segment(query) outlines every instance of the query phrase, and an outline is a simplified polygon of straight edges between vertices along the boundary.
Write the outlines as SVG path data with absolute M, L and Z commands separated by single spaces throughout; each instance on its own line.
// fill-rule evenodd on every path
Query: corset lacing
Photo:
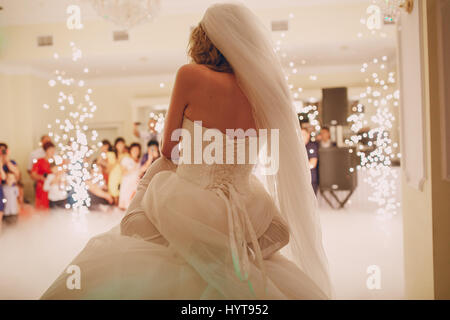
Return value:
M 235 187 L 232 180 L 231 175 L 215 175 L 213 182 L 205 188 L 215 192 L 218 196 L 224 200 L 227 210 L 229 238 L 232 260 L 235 271 L 241 281 L 247 281 L 251 292 L 255 295 L 254 289 L 249 279 L 251 265 L 249 261 L 249 250 L 245 235 L 248 232 L 254 250 L 254 254 L 261 271 L 263 278 L 264 290 L 266 287 L 266 273 L 261 250 L 256 233 L 244 207 L 241 195 Z

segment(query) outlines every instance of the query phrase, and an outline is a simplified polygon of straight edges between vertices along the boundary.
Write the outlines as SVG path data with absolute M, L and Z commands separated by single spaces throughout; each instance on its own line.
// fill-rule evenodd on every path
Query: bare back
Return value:
M 191 120 L 201 120 L 204 127 L 215 128 L 223 132 L 227 129 L 243 129 L 245 130 L 256 127 L 253 117 L 250 103 L 239 87 L 236 78 L 234 74 L 213 71 L 205 66 L 199 65 L 196 68 L 202 68 L 201 75 L 198 80 L 199 84 L 198 89 L 190 95 L 190 100 L 188 105 L 185 110 L 184 115 Z
M 226 129 L 256 129 L 256 125 L 253 118 L 251 105 L 246 97 L 238 85 L 235 75 L 228 73 L 216 72 L 203 65 L 193 64 L 189 64 L 181 67 L 178 71 L 174 87 L 172 93 L 171 102 L 166 117 L 162 150 L 163 155 L 170 159 L 172 150 L 180 142 L 172 139 L 172 133 L 181 127 L 185 117 L 193 121 L 202 121 L 202 127 L 215 128 L 226 134 Z

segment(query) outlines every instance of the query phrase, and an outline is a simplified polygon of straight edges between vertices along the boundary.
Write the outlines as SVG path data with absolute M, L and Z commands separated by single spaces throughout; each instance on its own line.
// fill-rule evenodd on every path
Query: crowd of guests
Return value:
M 90 159 L 86 160 L 90 169 L 90 178 L 85 181 L 90 199 L 90 208 L 95 210 L 106 207 L 115 206 L 123 210 L 127 208 L 136 191 L 139 180 L 153 161 L 160 157 L 158 138 L 155 128 L 155 120 L 149 120 L 147 129 L 139 130 L 139 123 L 135 123 L 133 132 L 135 136 L 141 139 L 141 143 L 134 142 L 128 145 L 123 137 L 116 138 L 113 144 L 107 140 L 103 140 L 98 152 Z M 74 202 L 73 193 L 67 182 L 67 161 L 58 164 L 54 161 L 56 149 L 49 136 L 44 135 L 41 139 L 39 148 L 31 152 L 28 164 L 27 171 L 34 183 L 35 198 L 34 203 L 34 208 L 40 211 L 57 208 L 70 208 Z M 10 152 L 7 144 L 0 142 L 0 174 L 1 178 L 0 191 L 0 231 L 2 220 L 6 224 L 12 224 L 16 223 L 18 215 L 25 205 L 23 187 L 21 180 L 21 173 L 16 162 L 10 158 Z M 329 148 L 335 146 L 331 139 L 329 127 L 322 127 L 319 135 L 311 139 L 311 128 L 306 125 L 302 124 L 302 133 L 308 155 L 314 192 L 317 194 L 319 186 L 319 148 Z M 146 150 L 142 150 L 141 145 L 146 145 Z
M 45 211 L 56 208 L 69 209 L 76 201 L 75 191 L 71 187 L 67 176 L 68 160 L 55 161 L 57 150 L 49 135 L 45 135 L 41 137 L 39 148 L 31 152 L 27 166 L 27 171 L 33 182 L 34 190 L 34 206 L 25 202 L 21 173 L 16 161 L 10 159 L 10 151 L 7 144 L 0 142 L 0 231 L 3 223 L 10 225 L 16 223 L 19 215 L 23 211 Z M 135 124 L 134 135 L 142 140 L 140 144 L 136 142 L 127 145 L 123 137 L 116 138 L 113 144 L 107 140 L 103 140 L 100 148 L 91 158 L 85 160 L 89 169 L 88 179 L 85 179 L 90 200 L 89 208 L 94 210 L 111 208 L 115 206 L 123 210 L 127 208 L 136 191 L 138 182 L 152 162 L 156 160 L 160 155 L 158 136 L 154 128 L 154 121 L 150 120 L 148 124 L 148 130 L 137 130 L 138 124 Z M 142 151 L 141 143 L 146 148 Z
M 127 208 L 136 190 L 139 179 L 145 172 L 152 162 L 160 157 L 159 144 L 156 140 L 150 140 L 146 146 L 147 148 L 144 155 L 141 149 L 141 144 L 137 143 L 133 143 L 127 147 L 125 140 L 120 137 L 115 140 L 112 146 L 108 140 L 104 140 L 99 155 L 94 162 L 101 168 L 101 172 L 105 183 L 103 189 L 108 194 L 107 199 L 108 203 L 115 205 L 124 210 Z

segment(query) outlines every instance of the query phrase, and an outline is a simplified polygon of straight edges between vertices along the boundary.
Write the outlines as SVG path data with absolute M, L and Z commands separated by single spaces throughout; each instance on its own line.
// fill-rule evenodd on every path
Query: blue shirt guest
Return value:
M 318 143 L 310 141 L 310 135 L 309 131 L 305 128 L 302 128 L 302 135 L 307 151 L 311 172 L 311 176 L 312 184 L 315 194 L 317 194 L 318 189 L 319 185 L 319 177 L 318 170 L 319 154 L 318 156 L 319 147 Z

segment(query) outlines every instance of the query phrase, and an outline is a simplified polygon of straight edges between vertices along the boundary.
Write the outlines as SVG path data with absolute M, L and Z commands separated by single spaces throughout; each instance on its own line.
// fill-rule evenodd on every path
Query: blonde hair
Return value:
M 211 69 L 215 71 L 222 72 L 233 73 L 233 69 L 225 57 L 210 40 L 200 22 L 199 25 L 192 30 L 191 32 L 188 49 L 188 53 L 194 63 L 204 65 Z

